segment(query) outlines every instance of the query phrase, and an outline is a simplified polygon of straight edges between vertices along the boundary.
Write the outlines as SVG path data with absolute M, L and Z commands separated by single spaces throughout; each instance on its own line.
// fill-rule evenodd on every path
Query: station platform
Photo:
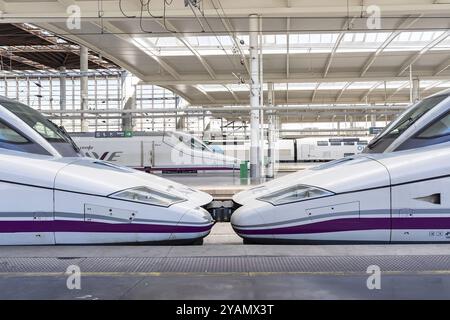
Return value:
M 168 179 L 203 191 L 213 196 L 215 200 L 230 200 L 233 195 L 248 188 L 259 184 L 269 180 L 267 178 L 255 180 L 249 179 L 240 179 L 238 170 L 235 172 L 209 172 L 193 174 L 189 173 L 177 174 L 167 174 L 159 175 Z M 280 176 L 287 173 L 280 173 Z
M 241 239 L 233 233 L 228 223 L 217 223 L 202 246 L 126 246 L 120 245 L 98 246 L 3 246 L 0 251 L 0 287 L 9 289 L 0 291 L 0 299 L 219 299 L 407 299 L 450 299 L 450 244 L 404 245 L 243 245 Z M 77 265 L 81 272 L 81 290 L 70 290 L 66 287 L 67 267 Z M 366 283 L 369 276 L 366 269 L 371 266 L 378 266 L 381 273 L 381 290 L 368 290 Z
M 233 195 L 248 188 L 265 182 L 271 180 L 267 178 L 255 179 L 241 179 L 238 171 L 231 172 L 227 171 L 221 171 L 217 172 L 211 171 L 207 171 L 199 173 L 186 173 L 158 174 L 159 176 L 193 187 L 210 194 L 214 197 L 215 200 L 230 200 Z M 283 163 L 279 165 L 275 178 L 280 177 L 287 174 L 319 165 L 321 162 L 304 162 L 300 163 Z

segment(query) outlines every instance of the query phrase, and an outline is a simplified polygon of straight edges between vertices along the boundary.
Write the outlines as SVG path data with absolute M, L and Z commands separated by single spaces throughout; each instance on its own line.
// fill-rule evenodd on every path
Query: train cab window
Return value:
M 317 146 L 328 146 L 328 142 L 326 141 L 317 141 Z
M 33 109 L 21 103 L 14 101 L 1 101 L 2 106 L 15 115 L 40 135 L 60 153 L 63 157 L 75 157 L 79 156 L 79 149 L 64 129 L 64 128 L 58 126 Z
M 5 124 L 0 122 L 0 141 L 5 143 L 16 144 L 20 144 L 27 143 L 30 141 L 24 137 L 16 131 L 11 128 Z
M 198 150 L 203 151 L 213 152 L 213 150 L 202 141 L 195 137 L 192 137 L 191 140 L 191 147 Z
M 193 138 L 191 138 L 191 148 L 194 149 L 201 151 L 205 151 L 207 147 L 206 145 L 200 142 Z
M 60 137 L 55 131 L 50 129 L 49 127 L 38 121 L 37 121 L 34 126 L 33 129 L 46 139 L 49 140 L 56 140 L 60 139 Z
M 450 141 L 450 111 L 447 114 L 437 119 L 422 130 L 399 146 L 396 150 L 404 150 L 433 145 Z
M 410 127 L 426 114 L 429 111 L 438 105 L 446 99 L 449 95 L 441 95 L 428 98 L 421 101 L 407 110 L 389 125 L 369 143 L 367 147 L 363 152 L 368 153 L 382 153 L 399 137 Z
M 0 149 L 5 149 L 23 152 L 30 153 L 45 155 L 50 155 L 47 151 L 39 145 L 31 141 L 15 129 L 0 121 Z
M 177 132 L 172 132 L 174 133 L 166 133 L 165 135 L 173 139 L 177 140 L 186 147 L 192 150 L 204 151 L 208 151 L 212 152 L 212 149 L 209 147 L 203 142 L 195 137 L 194 137 L 190 135 Z

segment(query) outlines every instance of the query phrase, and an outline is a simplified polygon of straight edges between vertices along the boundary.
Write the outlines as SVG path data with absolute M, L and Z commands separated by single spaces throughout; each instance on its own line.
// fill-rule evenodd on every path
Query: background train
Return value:
M 195 172 L 209 170 L 231 170 L 239 168 L 239 160 L 214 151 L 197 138 L 189 134 L 180 132 L 136 132 L 128 134 L 121 132 L 99 132 L 95 133 L 74 133 L 70 135 L 81 150 L 82 154 L 88 157 L 99 159 L 142 170 L 149 171 L 176 172 Z
M 84 156 L 117 163 L 123 165 L 147 171 L 178 172 L 195 172 L 209 170 L 229 170 L 238 169 L 240 161 L 249 161 L 250 145 L 250 140 L 212 140 L 204 142 L 192 135 L 180 132 L 134 132 L 127 137 L 122 133 L 99 132 L 95 133 L 72 133 L 71 137 L 80 148 Z M 361 153 L 371 138 L 367 137 L 316 137 L 312 138 L 279 139 L 275 146 L 276 150 L 275 161 L 282 163 L 289 163 L 315 161 L 328 161 Z M 269 142 L 265 141 L 265 156 L 267 156 Z
M 372 138 L 368 136 L 366 137 L 318 137 L 291 139 L 281 139 L 275 144 L 278 151 L 277 157 L 279 162 L 284 163 L 318 161 L 329 161 L 340 158 L 357 154 L 362 152 Z M 249 160 L 250 144 L 250 140 L 211 140 L 206 142 L 209 147 L 217 152 L 222 152 L 227 156 L 243 160 Z M 268 145 L 267 140 L 265 143 L 265 153 L 267 156 Z

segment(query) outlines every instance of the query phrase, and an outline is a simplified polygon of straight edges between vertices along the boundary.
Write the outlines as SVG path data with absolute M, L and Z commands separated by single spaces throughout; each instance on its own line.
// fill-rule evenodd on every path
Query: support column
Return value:
M 268 164 L 267 168 L 266 177 L 270 178 L 274 178 L 276 161 L 278 160 L 278 149 L 277 147 L 278 133 L 277 116 L 274 110 L 270 110 L 268 117 Z M 274 98 L 274 83 L 268 83 L 268 99 L 267 103 L 269 108 L 271 108 L 275 105 Z
M 66 96 L 66 68 L 63 66 L 59 68 L 60 76 L 59 80 L 60 84 L 60 110 L 66 110 L 67 103 Z
M 263 64 L 263 50 L 262 46 L 263 42 L 262 25 L 262 16 L 258 16 L 258 46 L 259 70 L 260 98 L 259 106 L 263 107 L 265 106 L 264 101 L 264 95 Z M 261 108 L 260 113 L 260 138 L 259 142 L 260 160 L 260 177 L 265 177 L 265 140 L 266 138 L 264 130 L 264 110 L 265 109 Z M 268 134 L 267 137 L 268 140 Z
M 250 126 L 251 130 L 250 139 L 250 172 L 251 178 L 260 178 L 260 133 L 259 129 L 260 121 L 260 111 L 257 109 L 260 105 L 259 61 L 258 48 L 258 38 L 259 20 L 258 15 L 253 14 L 249 16 L 249 34 L 250 68 L 251 77 L 250 84 L 250 105 L 251 109 L 250 114 Z
M 88 49 L 84 46 L 80 46 L 80 70 L 81 74 L 80 81 L 80 92 L 81 110 L 88 110 L 88 77 L 87 72 L 88 74 Z M 84 115 L 82 112 L 81 117 L 81 132 L 88 132 L 88 124 L 86 118 L 85 120 Z
M 133 122 L 133 118 L 131 113 L 126 113 L 128 114 L 123 114 L 122 123 L 122 130 L 125 131 L 133 131 L 133 126 L 134 128 Z M 136 109 L 136 91 L 134 91 L 130 98 L 127 100 L 123 108 L 125 110 L 129 110 Z
M 174 119 L 176 119 L 176 130 L 181 131 L 187 130 L 186 129 L 186 117 L 184 116 L 178 116 Z
M 414 103 L 420 100 L 420 90 L 419 92 L 420 86 L 420 81 L 418 78 L 414 78 L 412 81 L 412 102 Z
M 122 106 L 121 106 L 123 110 L 129 110 L 136 109 L 136 84 L 133 83 L 133 75 L 127 72 L 123 72 L 121 77 L 122 95 Z M 133 115 L 130 113 L 122 113 L 122 131 L 133 131 L 134 126 L 133 121 Z
M 371 114 L 371 127 L 376 127 L 376 114 Z

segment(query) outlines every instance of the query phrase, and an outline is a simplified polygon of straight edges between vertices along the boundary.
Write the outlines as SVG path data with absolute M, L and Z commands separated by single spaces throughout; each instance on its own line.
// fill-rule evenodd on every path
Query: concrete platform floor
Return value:
M 432 245 L 243 245 L 239 237 L 234 235 L 228 223 L 217 223 L 214 228 L 212 234 L 206 238 L 203 246 L 6 246 L 0 247 L 0 289 L 0 299 L 218 299 L 222 300 L 233 299 L 450 299 L 450 244 Z M 366 285 L 369 274 L 365 270 L 371 264 L 379 264 L 381 271 L 381 290 L 369 290 Z M 65 273 L 67 266 L 74 264 L 81 268 L 81 289 L 68 289 L 66 284 L 68 277 Z M 222 270 L 235 270 L 228 273 Z

